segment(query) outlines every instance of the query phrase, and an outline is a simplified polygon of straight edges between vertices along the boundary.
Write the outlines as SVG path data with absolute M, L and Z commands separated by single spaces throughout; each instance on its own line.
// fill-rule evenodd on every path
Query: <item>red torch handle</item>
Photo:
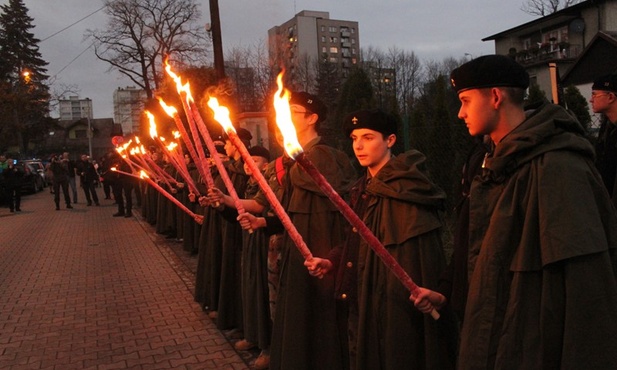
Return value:
M 410 292 L 413 296 L 418 294 L 418 287 L 407 273 L 390 253 L 386 249 L 383 245 L 359 217 L 334 189 L 331 185 L 306 156 L 305 153 L 301 153 L 294 158 L 300 165 L 312 178 L 322 191 L 335 205 L 343 215 L 358 232 L 376 254 Z M 439 317 L 439 314 L 434 308 L 430 314 L 436 321 Z
M 189 103 L 187 114 L 190 113 L 199 132 L 203 138 L 206 145 L 211 154 L 211 158 L 213 158 L 216 166 L 223 181 L 224 182 L 229 194 L 233 200 L 238 213 L 244 213 L 245 210 L 236 191 L 234 186 L 222 161 L 216 153 L 216 148 L 212 139 L 194 102 Z M 191 130 L 193 130 L 194 126 L 191 126 Z
M 282 206 L 258 167 L 245 146 L 234 131 L 230 130 L 226 131 L 228 136 L 232 142 L 240 152 L 244 161 L 250 169 L 253 177 L 258 183 L 260 187 L 270 204 L 272 209 L 281 221 L 288 234 L 305 260 L 309 260 L 313 258 L 313 255 L 294 225 Z

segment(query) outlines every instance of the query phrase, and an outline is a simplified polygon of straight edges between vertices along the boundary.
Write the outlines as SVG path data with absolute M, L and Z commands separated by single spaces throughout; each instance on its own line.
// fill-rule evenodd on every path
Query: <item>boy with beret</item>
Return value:
M 348 356 L 346 333 L 340 324 L 344 324 L 344 306 L 331 299 L 334 293 L 334 280 L 331 276 L 316 280 L 310 276 L 303 265 L 304 259 L 288 235 L 284 233 L 282 243 L 280 277 L 274 319 L 270 358 L 270 369 L 345 369 Z M 281 160 L 280 171 L 281 203 L 314 256 L 327 256 L 330 250 L 344 240 L 344 227 L 346 223 L 343 217 L 306 172 L 295 162 L 288 158 Z M 344 153 L 324 144 L 318 132 L 320 123 L 327 117 L 327 107 L 319 98 L 307 92 L 293 92 L 289 101 L 292 118 L 299 142 L 307 156 L 339 194 L 345 195 L 356 176 L 350 162 Z M 244 227 L 256 228 L 266 227 L 273 233 L 280 229 L 280 221 L 275 218 L 257 218 L 249 215 L 264 212 L 265 203 L 254 200 L 242 200 L 247 213 L 239 215 Z M 229 199 L 211 191 L 212 201 L 219 200 L 229 205 Z
M 482 175 L 475 178 L 471 186 L 469 238 L 469 292 L 462 330 L 458 367 L 463 369 L 617 369 L 617 341 L 611 339 L 617 330 L 617 285 L 615 277 L 615 251 L 617 247 L 617 221 L 614 208 L 593 163 L 593 148 L 584 135 L 582 126 L 562 107 L 546 103 L 531 112 L 523 109 L 523 96 L 529 80 L 526 70 L 506 56 L 490 55 L 474 59 L 451 72 L 451 80 L 461 102 L 459 117 L 464 120 L 471 135 L 489 134 L 495 149 L 485 157 Z M 437 293 L 425 291 L 415 303 L 420 307 L 427 298 L 433 302 L 444 300 Z
M 366 172 L 354 185 L 351 192 L 351 206 L 403 268 L 417 284 L 434 288 L 445 266 L 445 257 L 442 249 L 440 212 L 446 194 L 429 179 L 424 166 L 425 156 L 418 151 L 412 150 L 394 157 L 391 150 L 397 139 L 397 124 L 394 118 L 381 110 L 359 110 L 348 115 L 344 122 L 345 133 L 351 138 L 353 149 L 357 159 Z M 345 243 L 331 252 L 328 259 L 315 258 L 304 263 L 312 275 L 322 277 L 332 271 L 336 276 L 335 298 L 349 303 L 350 362 L 353 369 L 450 369 L 454 367 L 454 347 L 448 343 L 447 329 L 439 322 L 417 310 L 409 300 L 409 292 L 359 235 L 352 229 Z
M 617 180 L 617 78 L 617 74 L 609 74 L 597 78 L 592 85 L 592 90 L 590 102 L 594 113 L 599 113 L 603 115 L 596 145 L 596 165 L 602 177 L 604 184 L 612 198 L 614 204 L 617 208 L 617 187 L 615 187 Z

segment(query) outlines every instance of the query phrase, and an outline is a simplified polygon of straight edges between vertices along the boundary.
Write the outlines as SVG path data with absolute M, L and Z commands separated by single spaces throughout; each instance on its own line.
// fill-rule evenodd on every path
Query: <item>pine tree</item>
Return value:
M 567 106 L 570 111 L 574 113 L 578 120 L 584 128 L 586 132 L 589 132 L 591 121 L 591 117 L 589 111 L 589 106 L 587 100 L 580 92 L 580 90 L 576 86 L 572 85 L 566 88 L 564 96 Z
M 39 51 L 38 40 L 31 31 L 33 18 L 28 15 L 28 11 L 22 0 L 9 0 L 8 4 L 0 5 L 0 103 L 0 113 L 5 119 L 0 122 L 0 143 L 6 146 L 14 147 L 20 156 L 27 154 L 28 143 L 33 143 L 43 138 L 49 110 L 49 88 L 45 83 L 48 78 L 46 68 L 47 62 L 43 60 Z M 1 151 L 8 148 L 0 148 Z

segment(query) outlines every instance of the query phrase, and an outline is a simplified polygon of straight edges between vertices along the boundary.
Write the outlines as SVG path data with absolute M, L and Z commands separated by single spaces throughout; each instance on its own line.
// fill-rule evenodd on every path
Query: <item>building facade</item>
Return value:
M 67 99 L 59 99 L 59 110 L 60 120 L 78 120 L 84 118 L 93 119 L 92 99 L 87 98 L 81 99 L 77 96 L 71 96 Z
M 121 125 L 122 131 L 126 134 L 135 133 L 139 133 L 142 120 L 142 115 L 146 98 L 145 90 L 127 86 L 126 88 L 119 88 L 113 92 L 114 122 Z
M 269 49 L 271 58 L 276 62 L 283 65 L 288 69 L 287 73 L 293 78 L 300 79 L 304 76 L 310 80 L 310 71 L 317 62 L 324 61 L 335 64 L 341 71 L 343 77 L 347 75 L 351 67 L 358 63 L 360 54 L 359 31 L 358 22 L 352 21 L 331 19 L 328 12 L 303 10 L 291 19 L 278 26 L 271 28 L 268 32 Z
M 617 31 L 617 0 L 587 0 L 538 19 L 501 32 L 483 39 L 483 41 L 494 41 L 496 54 L 509 55 L 523 65 L 530 74 L 531 82 L 538 84 L 550 100 L 552 83 L 549 63 L 555 63 L 561 75 L 567 74 L 572 67 L 580 58 L 599 32 L 606 32 Z

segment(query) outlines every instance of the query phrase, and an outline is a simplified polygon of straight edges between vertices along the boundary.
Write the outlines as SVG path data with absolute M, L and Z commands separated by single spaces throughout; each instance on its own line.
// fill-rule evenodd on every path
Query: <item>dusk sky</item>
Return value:
M 391 47 L 415 53 L 422 61 L 431 60 L 439 61 L 447 57 L 474 57 L 494 53 L 494 42 L 482 42 L 483 38 L 536 19 L 520 10 L 524 0 L 469 0 L 465 1 L 375 0 L 219 0 L 223 43 L 224 49 L 251 46 L 267 39 L 267 30 L 283 23 L 302 10 L 327 11 L 332 19 L 359 21 L 360 45 L 363 49 L 370 46 L 386 51 Z M 53 82 L 52 90 L 59 88 L 61 84 L 78 86 L 80 98 L 92 98 L 95 118 L 113 117 L 112 97 L 114 89 L 133 85 L 128 79 L 124 78 L 116 71 L 108 71 L 108 65 L 95 57 L 90 40 L 83 39 L 86 29 L 104 29 L 108 18 L 103 10 L 98 11 L 104 4 L 102 0 L 23 0 L 35 25 L 34 35 L 41 40 L 40 49 L 42 56 L 48 63 L 48 73 Z M 198 0 L 204 25 L 209 22 L 209 9 L 207 0 Z M 74 25 L 69 26 L 94 12 L 95 13 Z M 9 0 L 0 0 L 3 5 Z M 57 117 L 57 111 L 51 115 Z

